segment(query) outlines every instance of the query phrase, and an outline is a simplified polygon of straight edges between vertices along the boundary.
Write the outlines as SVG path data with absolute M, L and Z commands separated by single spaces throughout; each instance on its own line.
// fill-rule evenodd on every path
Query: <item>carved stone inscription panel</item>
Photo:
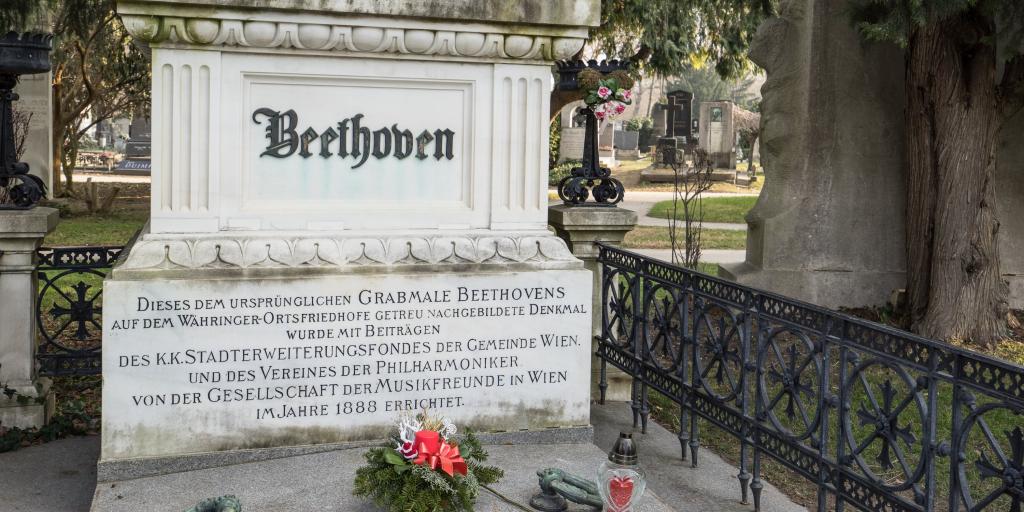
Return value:
M 483 430 L 510 431 L 588 425 L 589 415 L 591 275 L 585 269 L 520 273 L 504 272 L 467 274 L 401 274 L 300 279 L 230 280 L 109 281 L 104 294 L 104 460 L 171 455 L 246 448 L 327 443 L 380 438 L 400 416 L 414 414 L 426 407 L 461 424 Z

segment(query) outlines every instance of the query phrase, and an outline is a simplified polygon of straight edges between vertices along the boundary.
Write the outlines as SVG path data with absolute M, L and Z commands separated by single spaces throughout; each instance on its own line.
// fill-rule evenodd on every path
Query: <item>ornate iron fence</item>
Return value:
M 40 374 L 48 376 L 67 375 L 88 375 L 99 374 L 101 370 L 102 308 L 102 282 L 120 253 L 123 247 L 61 247 L 57 248 L 40 248 L 37 252 L 39 263 L 37 269 L 40 287 L 36 305 L 36 317 L 40 340 L 37 355 L 40 366 Z
M 735 436 L 741 444 L 738 479 L 743 503 L 752 490 L 755 511 L 760 508 L 762 457 L 768 455 L 818 487 L 817 510 L 842 509 L 848 504 L 869 511 L 1021 511 L 1024 497 L 1024 368 L 970 351 L 773 294 L 746 287 L 604 245 L 598 258 L 603 267 L 603 327 L 599 342 L 602 396 L 607 387 L 607 363 L 631 375 L 634 422 L 646 429 L 652 391 L 661 393 L 680 406 L 682 456 L 697 464 L 700 418 Z

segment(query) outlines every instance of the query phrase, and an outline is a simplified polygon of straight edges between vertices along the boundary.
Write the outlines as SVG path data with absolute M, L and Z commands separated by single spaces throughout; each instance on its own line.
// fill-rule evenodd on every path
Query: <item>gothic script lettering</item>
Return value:
M 300 131 L 299 115 L 293 110 L 279 111 L 268 108 L 259 108 L 252 114 L 252 121 L 259 125 L 266 124 L 267 147 L 259 156 L 283 159 L 297 154 L 303 158 L 318 156 L 325 159 L 334 157 L 353 160 L 352 170 L 364 165 L 371 156 L 379 160 L 391 157 L 402 160 L 412 156 L 421 161 L 432 157 L 437 160 L 454 158 L 453 148 L 455 132 L 449 129 L 424 130 L 415 136 L 411 130 L 400 128 L 397 123 L 374 130 L 364 125 L 365 115 L 358 114 L 319 131 L 311 127 Z

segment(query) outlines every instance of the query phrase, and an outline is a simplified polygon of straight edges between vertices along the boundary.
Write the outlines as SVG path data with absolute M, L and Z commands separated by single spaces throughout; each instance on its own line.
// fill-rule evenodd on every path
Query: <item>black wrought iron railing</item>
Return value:
M 741 444 L 738 479 L 743 502 L 752 490 L 755 511 L 760 508 L 762 458 L 768 455 L 816 486 L 818 511 L 849 506 L 871 511 L 1022 511 L 1024 493 L 1024 368 L 1001 360 L 770 293 L 757 290 L 604 245 L 598 258 L 603 267 L 603 328 L 599 341 L 603 395 L 608 363 L 631 375 L 634 424 L 646 427 L 650 393 L 661 393 L 680 406 L 682 456 L 697 464 L 700 418 L 734 436 Z
M 37 353 L 41 375 L 51 376 L 64 375 L 93 375 L 101 372 L 102 308 L 102 282 L 123 248 L 118 247 L 68 247 L 42 248 L 37 251 L 38 262 L 39 292 L 36 304 L 36 318 L 40 341 Z

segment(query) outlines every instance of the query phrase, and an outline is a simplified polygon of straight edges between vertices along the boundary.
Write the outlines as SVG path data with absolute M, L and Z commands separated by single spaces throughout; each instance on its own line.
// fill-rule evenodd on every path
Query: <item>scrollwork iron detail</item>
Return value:
M 601 165 L 597 140 L 597 120 L 593 111 L 589 108 L 584 108 L 581 112 L 586 118 L 586 122 L 584 146 L 584 155 L 581 165 L 572 169 L 570 175 L 562 179 L 558 186 L 558 194 L 564 203 L 579 206 L 613 206 L 622 201 L 624 194 L 624 186 L 620 181 L 612 177 L 610 169 Z M 594 202 L 586 202 L 591 196 Z
M 40 340 L 37 356 L 42 376 L 99 374 L 101 369 L 102 315 L 102 287 L 103 281 L 117 257 L 122 252 L 122 247 L 65 247 L 61 248 L 43 248 L 36 251 L 39 262 L 37 273 L 40 283 L 40 289 L 36 304 L 36 319 Z

